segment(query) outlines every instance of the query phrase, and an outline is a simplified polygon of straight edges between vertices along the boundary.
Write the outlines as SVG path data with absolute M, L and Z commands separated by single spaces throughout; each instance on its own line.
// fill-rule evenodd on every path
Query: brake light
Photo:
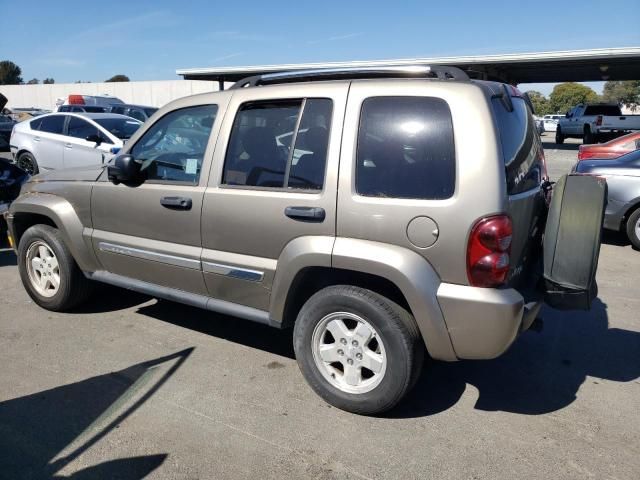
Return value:
M 71 105 L 84 105 L 85 103 L 84 99 L 82 95 L 72 94 L 68 96 L 68 103 Z
M 474 225 L 469 238 L 467 252 L 467 271 L 470 284 L 477 287 L 496 287 L 505 283 L 510 267 L 510 255 L 513 229 L 511 219 L 506 215 L 498 215 L 481 219 Z
M 596 124 L 597 126 L 601 126 L 603 121 L 603 117 L 602 115 L 598 115 L 596 119 Z

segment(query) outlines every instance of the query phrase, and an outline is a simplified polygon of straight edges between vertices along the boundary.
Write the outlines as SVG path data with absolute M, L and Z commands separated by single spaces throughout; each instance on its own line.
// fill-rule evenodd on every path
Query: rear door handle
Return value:
M 37 142 L 38 142 L 42 139 L 41 138 L 37 136 L 32 139 Z
M 73 148 L 73 145 L 69 143 L 67 143 L 63 146 L 65 146 L 65 148 L 69 149 Z
M 160 201 L 161 205 L 167 208 L 175 210 L 190 210 L 192 207 L 192 199 L 187 197 L 171 196 L 165 196 L 167 197 L 162 197 Z
M 295 220 L 307 222 L 323 222 L 325 218 L 325 209 L 318 207 L 290 206 L 285 208 L 285 214 L 286 216 Z

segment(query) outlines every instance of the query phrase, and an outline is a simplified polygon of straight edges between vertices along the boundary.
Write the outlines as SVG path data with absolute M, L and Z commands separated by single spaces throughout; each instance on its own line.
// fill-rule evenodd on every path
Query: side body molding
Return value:
M 418 325 L 429 354 L 435 359 L 449 361 L 457 360 L 442 312 L 436 296 L 441 280 L 429 263 L 421 255 L 402 247 L 365 240 L 346 238 L 336 238 L 332 256 L 332 267 L 358 271 L 375 275 L 388 279 L 398 287 L 406 298 Z
M 15 239 L 15 231 L 13 227 L 14 218 L 22 213 L 43 215 L 54 222 L 77 263 L 80 269 L 86 272 L 90 272 L 99 269 L 99 264 L 90 243 L 90 235 L 85 234 L 85 228 L 73 206 L 70 202 L 60 196 L 44 193 L 31 193 L 33 194 L 22 195 L 11 204 L 9 218 L 9 226 L 12 235 Z

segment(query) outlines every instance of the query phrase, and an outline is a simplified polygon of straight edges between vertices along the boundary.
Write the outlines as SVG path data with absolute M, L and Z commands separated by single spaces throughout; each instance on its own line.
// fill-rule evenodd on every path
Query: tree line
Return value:
M 46 78 L 41 81 L 37 78 L 33 78 L 24 83 L 22 76 L 22 71 L 20 67 L 12 61 L 5 60 L 0 62 L 0 85 L 40 84 L 38 83 L 47 84 L 54 84 L 55 80 L 52 78 Z M 126 82 L 130 81 L 129 77 L 122 74 L 118 74 L 104 81 L 107 82 Z M 74 83 L 85 83 L 81 81 L 77 81 Z

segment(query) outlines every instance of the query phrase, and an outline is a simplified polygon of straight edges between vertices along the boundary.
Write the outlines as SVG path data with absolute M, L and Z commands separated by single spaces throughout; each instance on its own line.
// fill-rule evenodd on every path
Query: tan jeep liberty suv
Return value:
M 56 171 L 31 178 L 6 216 L 18 257 L 19 271 L 26 290 L 37 304 L 49 310 L 69 310 L 86 299 L 94 282 L 102 282 L 280 328 L 294 326 L 294 348 L 301 371 L 312 388 L 330 404 L 354 412 L 373 415 L 395 406 L 415 383 L 425 356 L 444 361 L 493 358 L 506 351 L 518 334 L 531 326 L 541 306 L 539 262 L 547 209 L 544 155 L 527 100 L 514 88 L 500 83 L 472 80 L 458 68 L 415 66 L 293 72 L 250 77 L 227 90 L 181 98 L 163 107 L 144 124 L 111 164 Z

